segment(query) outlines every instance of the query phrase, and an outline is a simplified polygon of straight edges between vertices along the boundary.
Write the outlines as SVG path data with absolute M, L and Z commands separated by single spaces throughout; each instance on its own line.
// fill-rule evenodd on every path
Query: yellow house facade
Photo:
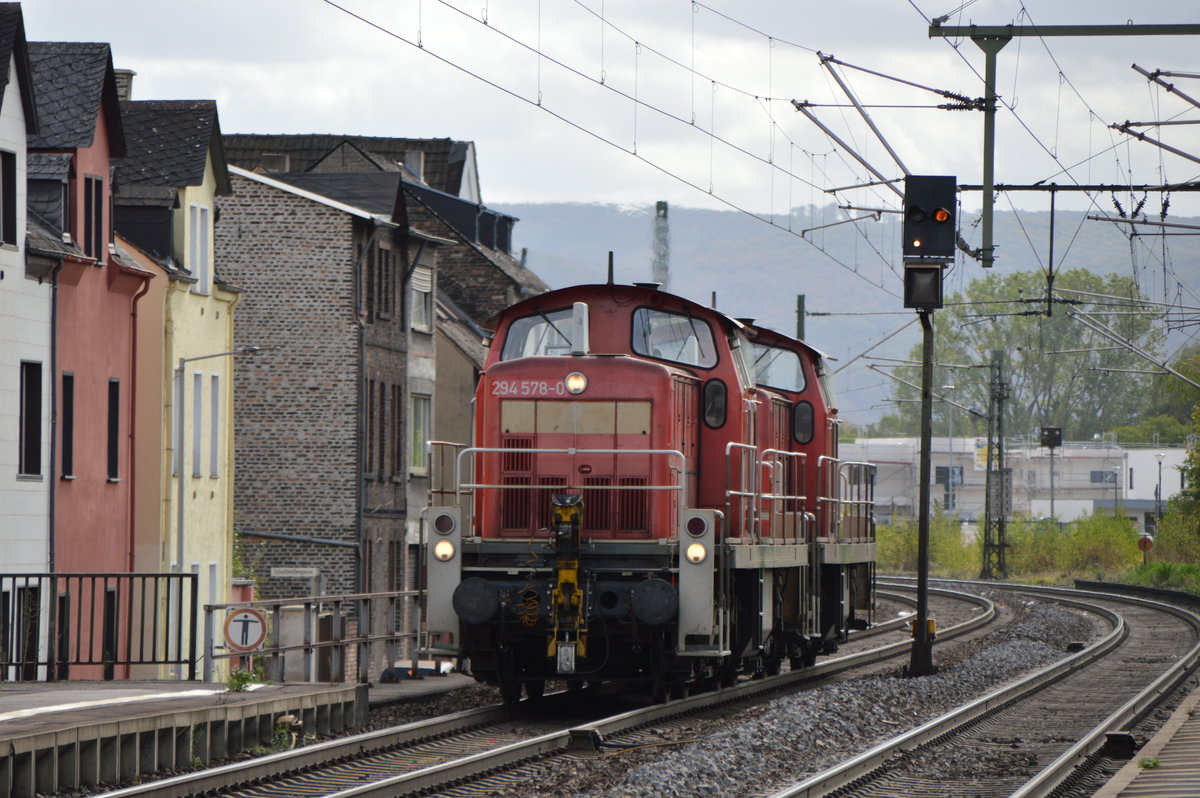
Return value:
M 164 610 L 168 627 L 183 628 L 185 649 L 189 622 L 194 615 L 198 632 L 197 659 L 202 660 L 206 647 L 204 605 L 232 601 L 234 517 L 233 357 L 234 315 L 240 296 L 236 289 L 221 282 L 213 255 L 215 196 L 229 191 L 214 103 L 203 101 L 123 102 L 126 131 L 132 162 L 118 191 L 116 215 L 118 229 L 135 258 L 151 261 L 160 276 L 147 303 L 158 313 L 157 330 L 149 318 L 140 320 L 138 338 L 138 413 L 135 447 L 139 463 L 135 500 L 135 561 L 138 572 L 196 573 L 199 593 L 194 607 L 185 597 L 182 610 Z M 211 643 L 221 645 L 223 612 L 210 624 Z M 177 642 L 173 634 L 160 643 L 173 647 Z M 155 675 L 170 676 L 177 669 L 170 667 Z M 226 671 L 217 660 L 217 677 Z

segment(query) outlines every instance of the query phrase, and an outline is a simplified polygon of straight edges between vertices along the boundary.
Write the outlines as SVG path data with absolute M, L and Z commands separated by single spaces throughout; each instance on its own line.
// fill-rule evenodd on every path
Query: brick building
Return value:
M 433 396 L 432 319 L 420 309 L 433 289 L 436 249 L 443 242 L 402 225 L 394 207 L 379 213 L 266 176 L 231 166 L 233 195 L 220 198 L 216 249 L 226 277 L 243 289 L 234 344 L 268 347 L 265 356 L 237 362 L 235 524 L 244 537 L 244 559 L 258 574 L 266 598 L 307 594 L 314 586 L 304 577 L 280 576 L 297 567 L 316 569 L 326 593 L 387 590 L 405 582 L 404 540 L 409 508 L 409 477 L 420 472 Z

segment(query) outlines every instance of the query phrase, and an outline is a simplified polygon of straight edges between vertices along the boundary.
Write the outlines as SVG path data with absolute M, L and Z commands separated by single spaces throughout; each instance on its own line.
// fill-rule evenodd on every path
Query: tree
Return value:
M 1012 435 L 1033 434 L 1042 426 L 1061 426 L 1065 439 L 1089 440 L 1120 425 L 1134 425 L 1144 418 L 1154 396 L 1151 376 L 1133 372 L 1150 370 L 1154 366 L 1073 317 L 1083 315 L 1150 353 L 1159 352 L 1163 336 L 1130 279 L 1116 275 L 1100 276 L 1080 268 L 1058 273 L 1055 287 L 1086 293 L 1056 292 L 1056 296 L 1068 302 L 1046 306 L 1044 274 L 1034 271 L 1006 275 L 992 274 L 972 282 L 963 293 L 950 296 L 944 309 L 935 314 L 935 385 L 955 384 L 947 398 L 985 414 L 988 406 L 988 369 L 994 349 L 1004 353 L 1006 375 L 1011 388 L 1006 408 L 1006 432 Z M 905 401 L 878 423 L 875 430 L 903 430 L 913 436 L 919 429 L 919 404 Z M 957 434 L 982 434 L 986 428 L 982 418 L 955 410 L 954 429 Z M 920 367 L 908 366 L 895 370 L 895 375 L 917 386 L 920 382 Z M 934 402 L 934 431 L 944 430 L 948 403 Z M 892 394 L 901 400 L 920 398 L 917 389 L 897 383 Z M 916 346 L 910 359 L 920 360 L 920 346 Z

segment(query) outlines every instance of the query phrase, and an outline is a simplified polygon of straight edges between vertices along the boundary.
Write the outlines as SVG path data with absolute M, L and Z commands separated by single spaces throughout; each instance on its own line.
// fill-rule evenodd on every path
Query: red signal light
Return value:
M 933 218 L 936 222 L 943 223 L 950 219 L 950 213 L 945 209 L 939 208 L 933 212 Z

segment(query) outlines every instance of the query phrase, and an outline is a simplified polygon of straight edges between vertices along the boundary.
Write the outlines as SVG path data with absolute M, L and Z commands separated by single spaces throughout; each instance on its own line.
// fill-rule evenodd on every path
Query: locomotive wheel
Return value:
M 525 690 L 527 697 L 531 700 L 541 699 L 545 691 L 545 680 L 530 681 L 525 683 Z
M 781 672 L 782 660 L 782 656 L 771 655 L 764 658 L 763 669 L 766 676 L 776 676 Z
M 500 690 L 503 703 L 508 704 L 516 703 L 520 700 L 521 694 L 521 682 L 514 679 L 502 679 L 499 683 Z

